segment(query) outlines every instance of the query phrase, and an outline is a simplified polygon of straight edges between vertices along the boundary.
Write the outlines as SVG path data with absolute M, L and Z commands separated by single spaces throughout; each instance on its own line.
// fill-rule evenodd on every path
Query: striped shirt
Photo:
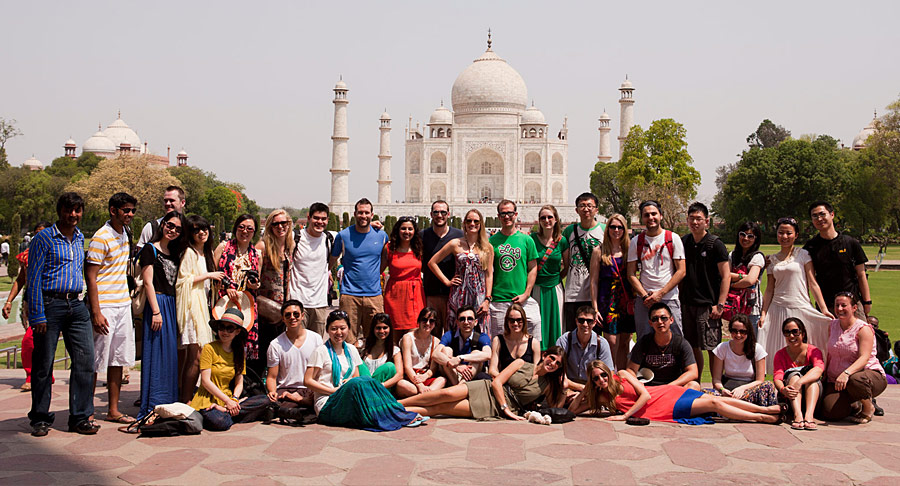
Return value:
M 70 292 L 81 293 L 84 287 L 83 273 L 84 251 L 84 236 L 76 226 L 71 242 L 62 234 L 55 224 L 38 233 L 32 240 L 29 251 L 27 278 L 28 312 L 31 326 L 46 323 L 44 309 L 43 292 Z
M 93 236 L 89 245 L 85 263 L 100 266 L 97 277 L 98 300 L 101 308 L 126 306 L 131 302 L 126 278 L 129 254 L 127 235 L 123 233 L 117 233 L 108 220 Z

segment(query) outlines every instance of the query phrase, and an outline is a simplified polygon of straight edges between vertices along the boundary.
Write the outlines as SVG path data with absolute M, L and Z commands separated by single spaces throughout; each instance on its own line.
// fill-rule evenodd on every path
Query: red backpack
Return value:
M 664 230 L 664 245 L 668 250 L 674 269 L 674 254 L 673 233 L 668 230 Z M 645 232 L 643 231 L 638 235 L 637 250 L 638 257 L 637 262 L 639 269 L 641 264 L 644 246 L 648 246 L 646 242 Z
M 750 287 L 739 289 L 730 288 L 721 318 L 728 323 L 736 314 L 750 315 L 757 299 L 756 292 L 756 285 Z M 749 268 L 746 264 L 742 263 L 731 270 L 735 273 L 746 275 L 749 273 Z

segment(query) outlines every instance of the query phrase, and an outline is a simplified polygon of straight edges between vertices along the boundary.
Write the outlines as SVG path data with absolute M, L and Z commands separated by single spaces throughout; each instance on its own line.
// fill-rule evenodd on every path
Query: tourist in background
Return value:
M 808 343 L 805 325 L 799 318 L 792 317 L 785 320 L 781 327 L 787 345 L 776 353 L 774 360 L 774 370 L 773 377 L 774 383 L 779 392 L 790 405 L 793 413 L 792 429 L 816 430 L 818 426 L 813 416 L 823 389 L 822 379 L 825 369 L 825 364 L 821 350 Z
M 598 319 L 599 328 L 608 342 L 614 364 L 614 369 L 626 369 L 632 334 L 635 332 L 634 309 L 635 304 L 632 288 L 626 274 L 626 254 L 630 244 L 628 224 L 625 217 L 620 214 L 613 214 L 607 221 L 602 244 L 594 249 L 591 256 L 591 295 L 593 308 Z
M 275 209 L 266 217 L 263 235 L 256 247 L 261 259 L 259 280 L 260 284 L 257 294 L 257 307 L 261 313 L 259 317 L 258 350 L 259 359 L 248 360 L 248 366 L 260 376 L 264 376 L 267 370 L 266 355 L 270 342 L 285 330 L 280 310 L 284 300 L 290 274 L 291 257 L 295 243 L 293 239 L 293 220 L 285 209 Z
M 398 340 L 406 333 L 416 328 L 417 315 L 425 305 L 425 297 L 422 280 L 422 240 L 419 234 L 413 217 L 405 216 L 398 219 L 392 230 L 388 243 L 384 245 L 381 258 L 381 274 L 387 268 L 389 272 L 383 295 L 385 313 L 390 316 L 394 326 L 395 336 Z

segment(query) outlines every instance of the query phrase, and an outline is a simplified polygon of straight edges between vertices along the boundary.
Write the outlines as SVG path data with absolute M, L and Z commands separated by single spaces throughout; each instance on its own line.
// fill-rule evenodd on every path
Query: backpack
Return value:
M 756 302 L 757 298 L 756 285 L 750 287 L 739 289 L 730 288 L 729 290 L 722 315 L 724 321 L 730 322 L 734 315 L 739 314 L 750 315 Z M 735 273 L 746 275 L 749 273 L 749 268 L 746 264 L 742 263 L 731 270 Z M 755 252 L 751 258 L 757 253 L 762 252 Z
M 879 328 L 873 328 L 876 347 L 876 356 L 879 362 L 884 362 L 890 359 L 891 342 L 890 339 L 885 331 Z
M 664 230 L 664 245 L 667 249 L 674 269 L 674 254 L 673 233 L 668 230 Z M 638 234 L 637 251 L 638 258 L 637 261 L 638 269 L 640 269 L 642 260 L 643 248 L 647 246 L 645 231 Z
M 330 259 L 334 240 L 334 236 L 330 231 L 326 230 L 323 232 L 326 239 L 326 259 Z M 298 244 L 301 238 L 301 232 L 304 229 L 299 229 L 294 235 L 294 241 L 295 245 L 291 256 L 292 262 L 295 257 L 298 250 Z M 287 267 L 284 272 L 285 279 L 284 292 L 286 296 L 289 294 L 288 283 L 288 277 Z M 333 288 L 329 288 L 328 293 L 328 305 L 331 306 Z M 287 300 L 289 296 L 285 298 Z

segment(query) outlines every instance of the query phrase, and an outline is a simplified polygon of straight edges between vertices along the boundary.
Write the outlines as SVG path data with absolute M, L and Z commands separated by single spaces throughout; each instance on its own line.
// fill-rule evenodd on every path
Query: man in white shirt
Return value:
M 567 269 L 565 284 L 565 300 L 562 326 L 564 332 L 573 331 L 577 329 L 576 321 L 577 309 L 591 304 L 590 258 L 594 249 L 602 244 L 604 235 L 605 225 L 595 221 L 598 211 L 598 198 L 590 192 L 584 192 L 575 199 L 576 211 L 579 217 L 579 222 L 571 224 L 563 230 L 562 234 L 568 242 L 569 263 L 562 268 Z
M 661 302 L 667 305 L 673 319 L 671 328 L 673 333 L 682 335 L 681 324 L 681 312 L 678 289 L 678 285 L 685 275 L 685 253 L 681 238 L 673 232 L 663 229 L 661 225 L 661 210 L 658 202 L 651 200 L 640 203 L 639 210 L 645 231 L 631 238 L 627 259 L 627 274 L 635 295 L 635 319 L 637 339 L 653 333 L 649 320 L 648 309 L 654 304 Z M 640 262 L 640 278 L 636 276 Z
M 313 392 L 305 386 L 304 378 L 309 360 L 315 350 L 324 343 L 320 335 L 304 328 L 304 306 L 298 301 L 290 298 L 282 306 L 282 315 L 286 331 L 272 341 L 267 352 L 267 364 L 268 368 L 266 382 L 267 394 L 270 400 L 292 408 L 293 404 L 311 406 L 313 402 Z
M 300 230 L 292 257 L 292 263 L 288 297 L 302 302 L 306 328 L 321 335 L 325 330 L 325 323 L 328 313 L 328 292 L 331 282 L 328 262 L 333 240 L 333 236 L 325 230 L 328 222 L 329 208 L 324 203 L 316 202 L 309 207 L 307 226 Z
M 164 211 L 163 216 L 171 211 L 175 211 L 184 214 L 184 208 L 186 204 L 185 193 L 181 187 L 172 185 L 167 187 L 164 193 L 163 200 Z M 158 219 L 149 221 L 144 225 L 137 243 L 137 250 L 135 254 L 140 251 L 141 247 L 151 240 L 158 227 L 162 217 Z M 221 227 L 216 229 L 221 232 Z

